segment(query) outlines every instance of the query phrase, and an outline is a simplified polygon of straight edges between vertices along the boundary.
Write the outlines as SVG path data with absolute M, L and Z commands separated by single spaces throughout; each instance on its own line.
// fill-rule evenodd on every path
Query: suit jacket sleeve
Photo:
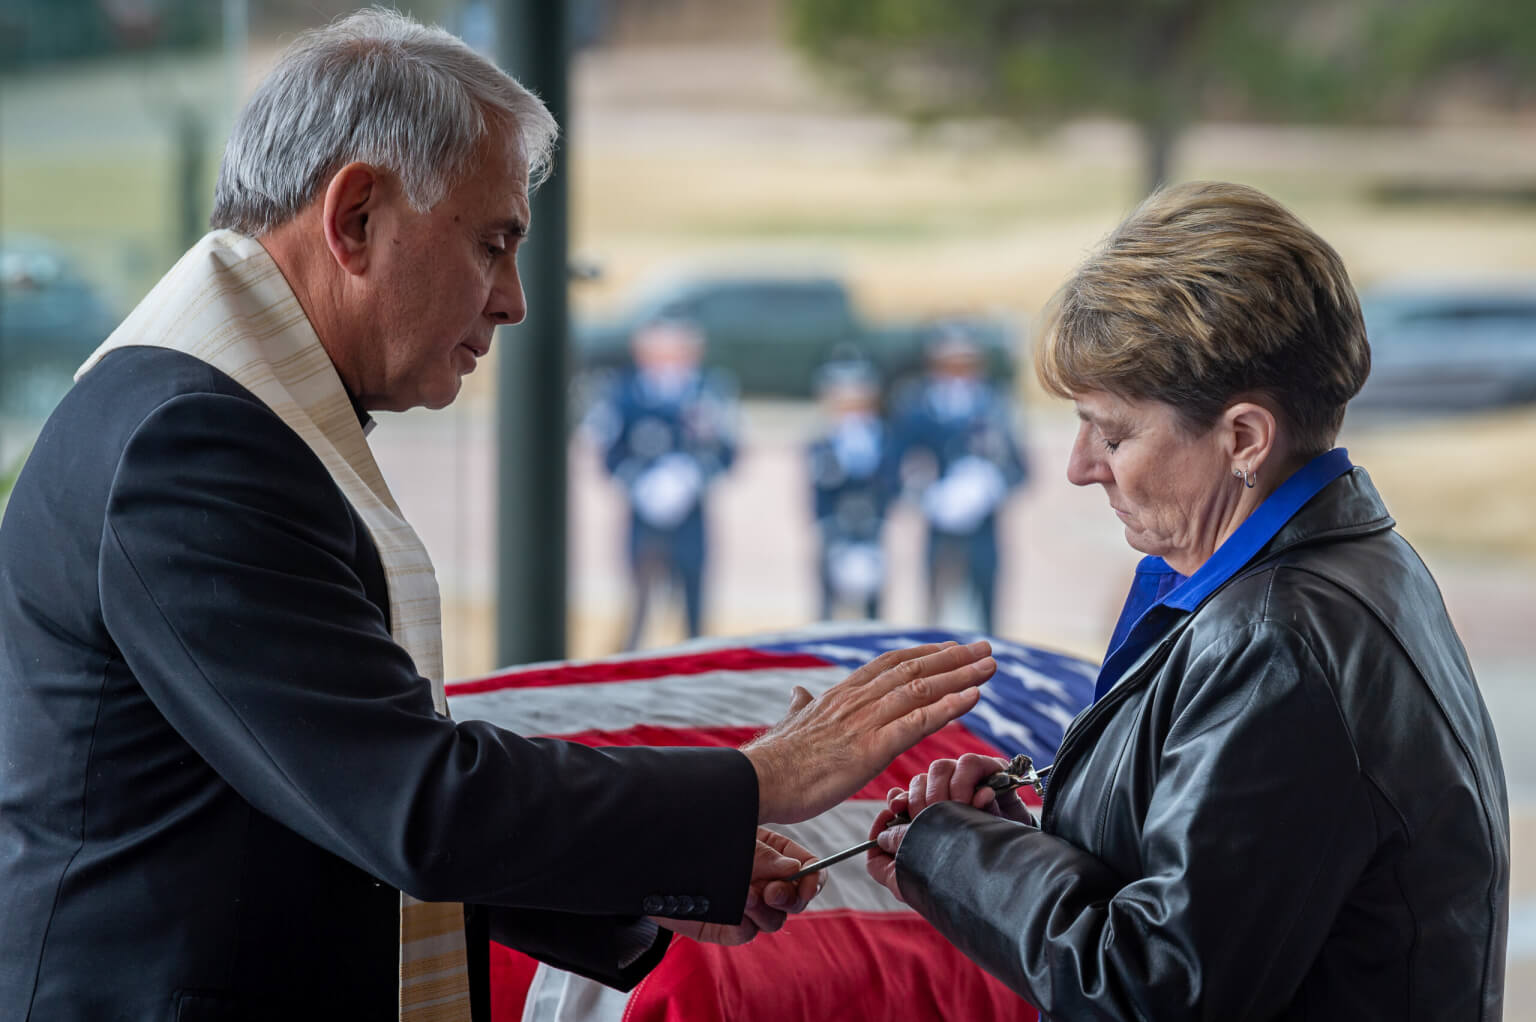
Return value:
M 736 750 L 595 749 L 552 740 L 526 739 L 479 721 L 449 722 L 433 712 L 428 684 L 397 644 L 359 572 L 378 565 L 370 538 L 317 458 L 263 405 L 231 395 L 178 396 L 148 415 L 126 445 L 116 474 L 101 540 L 99 586 L 105 622 L 121 655 L 169 723 L 252 805 L 310 840 L 416 897 L 598 917 L 634 918 L 648 895 L 685 894 L 708 900 L 707 920 L 739 920 L 749 875 L 757 810 L 755 772 Z M 592 925 L 572 921 L 569 931 L 590 942 Z
M 1099 858 L 1055 835 L 948 802 L 928 807 L 911 825 L 897 856 L 901 893 L 951 941 L 1047 1014 L 1064 1019 L 1265 1018 L 1280 1013 L 1302 980 L 1372 849 L 1371 814 L 1352 746 L 1318 662 L 1299 635 L 1281 623 L 1265 622 L 1235 630 L 1191 663 L 1182 688 L 1189 693 L 1162 743 L 1160 776 L 1140 835 L 1141 876 L 1119 876 Z M 1095 806 L 1063 806 L 1061 812 L 1097 813 Z M 1265 863 L 1264 875 L 1253 875 L 1254 862 Z

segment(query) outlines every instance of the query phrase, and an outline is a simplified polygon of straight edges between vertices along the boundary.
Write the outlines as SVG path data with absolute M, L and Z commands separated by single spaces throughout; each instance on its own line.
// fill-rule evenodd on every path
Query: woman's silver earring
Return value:
M 1250 471 L 1246 473 L 1239 472 L 1238 474 L 1243 476 L 1244 480 L 1244 484 L 1246 488 L 1253 488 L 1255 484 L 1256 478 L 1254 473 Z
M 1242 469 L 1238 468 L 1233 468 L 1233 475 L 1235 478 L 1242 479 L 1244 478 L 1244 474 Z

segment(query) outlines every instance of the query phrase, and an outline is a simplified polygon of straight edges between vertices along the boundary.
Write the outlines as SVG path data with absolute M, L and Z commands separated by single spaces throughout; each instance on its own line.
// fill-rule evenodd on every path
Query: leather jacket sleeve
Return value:
M 1272 1017 L 1291 1001 L 1374 848 L 1374 813 L 1390 811 L 1362 779 L 1351 740 L 1326 677 L 1341 666 L 1320 661 L 1302 635 L 1281 621 L 1261 620 L 1231 628 L 1180 665 L 1175 695 L 1164 716 L 1148 713 L 1145 731 L 1122 749 L 1094 748 L 1083 754 L 1112 775 L 1103 803 L 1060 801 L 1081 758 L 1059 760 L 1040 829 L 1004 821 L 953 802 L 931 806 L 912 823 L 897 858 L 902 895 L 956 945 L 1048 1015 L 1064 1019 L 1223 1019 Z M 1150 785 L 1133 800 L 1148 808 L 1139 820 L 1116 818 L 1118 785 Z M 1086 712 L 1135 712 L 1149 705 L 1123 694 L 1119 704 Z M 1083 850 L 1098 839 L 1104 856 Z M 1105 864 L 1111 849 L 1121 870 Z

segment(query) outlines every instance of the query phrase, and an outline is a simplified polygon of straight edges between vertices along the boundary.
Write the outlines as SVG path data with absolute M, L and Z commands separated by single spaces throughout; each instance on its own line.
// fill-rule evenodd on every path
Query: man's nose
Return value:
M 494 283 L 487 304 L 487 314 L 496 324 L 513 325 L 519 323 L 525 318 L 527 311 L 526 298 L 515 262 L 511 262 L 510 267 L 506 272 L 500 274 Z

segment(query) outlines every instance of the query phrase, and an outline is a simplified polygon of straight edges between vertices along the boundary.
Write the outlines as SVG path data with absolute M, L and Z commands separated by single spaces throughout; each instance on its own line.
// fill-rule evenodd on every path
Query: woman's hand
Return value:
M 866 868 L 871 878 L 885 887 L 900 901 L 905 902 L 897 885 L 895 857 L 907 828 L 907 823 L 894 823 L 899 814 L 888 804 L 875 818 L 868 837 L 879 841 L 879 846 L 871 849 L 866 853 Z M 904 801 L 906 796 L 903 789 L 893 788 L 888 796 L 888 802 L 899 793 Z
M 957 759 L 942 759 L 934 761 L 926 772 L 913 777 L 908 787 L 903 811 L 912 819 L 929 805 L 942 801 L 961 801 L 998 816 L 1021 822 L 1033 822 L 1033 818 L 1019 796 L 1017 789 L 1000 793 L 982 783 L 987 778 L 1008 768 L 1008 760 L 968 752 Z M 888 802 L 899 789 L 894 789 L 888 797 Z
M 901 816 L 911 821 L 929 805 L 942 801 L 961 801 L 997 816 L 1031 824 L 1035 820 L 1015 790 L 1000 793 L 982 783 L 986 778 L 1007 768 L 1008 761 L 1000 758 L 968 753 L 957 759 L 935 760 L 926 772 L 914 776 L 907 789 L 891 788 L 887 796 L 887 806 L 874 821 L 869 837 L 879 841 L 879 846 L 867 853 L 866 866 L 869 875 L 900 899 L 895 873 L 895 857 L 907 830 L 907 823 L 891 823 Z
M 803 877 L 795 883 L 780 879 L 797 871 L 815 856 L 786 836 L 759 827 L 756 850 L 743 917 L 736 925 L 659 917 L 651 917 L 658 925 L 701 942 L 733 946 L 749 942 L 760 932 L 775 932 L 783 926 L 788 914 L 798 914 L 819 893 L 825 881 L 825 873 L 819 872 Z

